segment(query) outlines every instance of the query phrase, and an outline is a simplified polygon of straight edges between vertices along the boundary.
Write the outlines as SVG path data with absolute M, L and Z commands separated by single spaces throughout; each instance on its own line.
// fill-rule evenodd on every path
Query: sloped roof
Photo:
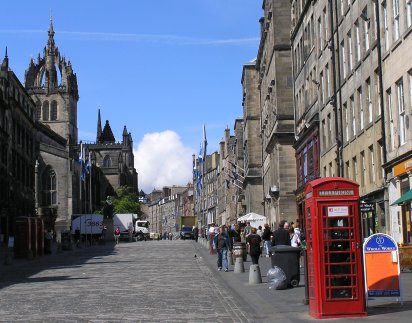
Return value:
M 108 120 L 106 120 L 106 124 L 105 124 L 104 128 L 100 137 L 100 142 L 105 143 L 113 143 L 115 142 L 115 138 L 112 131 Z

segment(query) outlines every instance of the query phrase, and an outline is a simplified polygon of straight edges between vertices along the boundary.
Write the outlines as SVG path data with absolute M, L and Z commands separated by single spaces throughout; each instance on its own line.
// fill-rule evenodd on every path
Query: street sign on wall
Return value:
M 365 291 L 367 300 L 368 297 L 401 297 L 400 275 L 399 256 L 397 244 L 390 236 L 382 233 L 378 233 L 372 235 L 366 239 L 363 245 L 364 259 Z

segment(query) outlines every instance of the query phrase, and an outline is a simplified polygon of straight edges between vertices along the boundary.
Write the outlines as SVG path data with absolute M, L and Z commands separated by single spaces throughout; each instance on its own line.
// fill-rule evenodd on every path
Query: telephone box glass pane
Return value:
M 352 250 L 351 246 L 355 245 L 353 214 L 353 205 L 324 205 L 322 209 L 323 236 L 324 254 L 325 291 L 326 299 L 341 299 L 356 298 L 356 267 L 355 254 L 356 250 Z
M 314 282 L 314 266 L 313 259 L 312 238 L 312 234 L 311 213 L 310 208 L 307 208 L 307 214 L 306 212 L 307 220 L 307 224 L 306 235 L 307 233 L 306 241 L 307 245 L 306 246 L 307 257 L 308 273 L 309 295 L 310 299 L 315 297 Z

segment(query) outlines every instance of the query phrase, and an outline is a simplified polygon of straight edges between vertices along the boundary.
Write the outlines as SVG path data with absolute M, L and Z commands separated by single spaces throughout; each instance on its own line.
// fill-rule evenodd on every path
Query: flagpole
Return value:
M 89 177 L 89 194 L 90 198 L 89 203 L 89 210 L 91 218 L 92 220 L 92 179 L 91 162 L 91 153 L 89 150 L 88 161 L 88 165 L 87 165 L 89 172 L 90 176 Z M 92 245 L 92 231 L 90 228 L 90 245 Z

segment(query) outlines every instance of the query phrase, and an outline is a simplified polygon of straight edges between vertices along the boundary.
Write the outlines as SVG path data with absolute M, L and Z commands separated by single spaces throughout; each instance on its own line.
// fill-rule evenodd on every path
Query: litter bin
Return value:
M 65 250 L 71 250 L 73 249 L 71 237 L 71 233 L 68 229 L 67 231 L 62 231 L 61 234 L 61 239 L 62 249 Z
M 278 245 L 271 248 L 271 262 L 272 268 L 275 266 L 279 267 L 286 273 L 287 283 L 293 287 L 298 287 L 300 279 L 300 275 L 299 260 L 301 252 L 301 247 L 294 247 L 283 245 Z
M 234 243 L 233 244 L 233 257 L 236 258 L 243 258 L 244 263 L 247 259 L 246 243 L 244 242 L 236 242 Z

